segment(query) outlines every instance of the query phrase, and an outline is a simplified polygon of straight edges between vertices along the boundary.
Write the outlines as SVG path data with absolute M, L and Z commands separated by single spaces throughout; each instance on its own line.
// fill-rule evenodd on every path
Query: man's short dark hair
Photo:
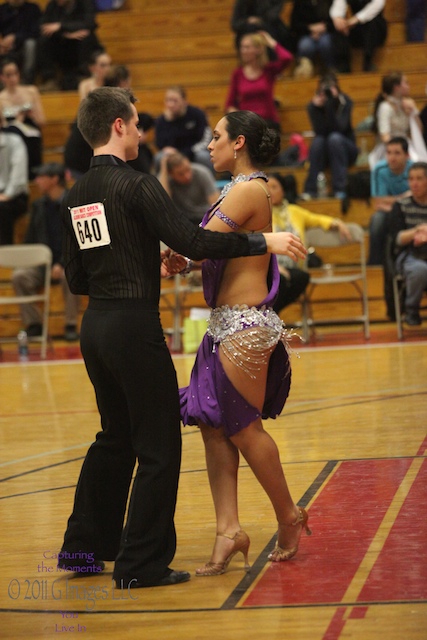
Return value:
M 58 184 L 62 186 L 66 186 L 65 165 L 57 162 L 52 162 L 50 163 L 45 163 L 37 167 L 33 168 L 33 172 L 36 177 L 39 176 L 58 177 Z
M 129 122 L 133 115 L 131 105 L 135 103 L 136 99 L 129 90 L 116 87 L 101 87 L 90 92 L 87 96 L 81 103 L 78 111 L 77 122 L 78 127 L 84 138 L 93 149 L 107 144 L 111 136 L 111 126 L 117 118 L 121 118 L 125 122 Z
M 410 173 L 414 170 L 420 169 L 424 171 L 425 176 L 427 177 L 427 162 L 419 161 L 417 161 L 412 164 L 409 170 L 409 174 Z
M 409 148 L 408 141 L 405 137 L 401 136 L 394 136 L 386 143 L 386 147 L 387 147 L 392 144 L 396 144 L 401 146 L 402 150 L 407 154 L 408 154 Z
M 166 92 L 170 91 L 174 92 L 178 94 L 185 100 L 187 99 L 187 96 L 185 88 L 181 85 L 172 85 L 168 87 L 167 86 Z

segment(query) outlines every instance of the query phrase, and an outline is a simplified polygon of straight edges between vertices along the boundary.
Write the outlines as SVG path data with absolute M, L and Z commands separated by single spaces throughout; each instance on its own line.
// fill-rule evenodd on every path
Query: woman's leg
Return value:
M 274 509 L 279 525 L 290 525 L 298 519 L 299 511 L 292 498 L 289 489 L 283 470 L 277 446 L 272 437 L 264 429 L 260 418 L 231 438 L 232 442 L 237 446 L 252 470 L 254 474 L 268 496 Z M 301 527 L 284 527 L 279 530 L 278 543 L 281 548 L 292 548 L 297 545 L 301 532 Z
M 200 423 L 200 428 L 204 442 L 208 475 L 216 516 L 217 532 L 233 536 L 239 531 L 237 483 L 239 460 L 239 453 L 236 447 L 224 433 L 222 429 L 213 428 Z M 232 539 L 221 536 L 216 536 L 211 562 L 223 562 L 230 552 L 233 546 Z
M 279 525 L 290 525 L 298 519 L 299 513 L 298 508 L 292 500 L 280 460 L 278 448 L 271 436 L 264 429 L 260 418 L 230 438 L 232 442 L 240 451 L 248 463 L 270 500 L 275 511 Z M 264 363 L 259 365 L 259 370 L 255 378 L 251 378 L 241 369 L 228 359 L 220 348 L 220 357 L 225 372 L 232 383 L 239 393 L 261 412 L 264 402 L 266 389 L 269 359 Z M 297 544 L 301 531 L 300 527 L 290 528 L 286 527 L 279 531 L 279 545 L 283 548 L 293 547 Z

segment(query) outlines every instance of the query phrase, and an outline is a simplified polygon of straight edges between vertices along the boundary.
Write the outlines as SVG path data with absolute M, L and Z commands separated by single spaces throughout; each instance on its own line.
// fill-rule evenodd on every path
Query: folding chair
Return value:
M 12 280 L 12 271 L 17 268 L 37 267 L 39 266 L 44 267 L 45 274 L 43 290 L 39 293 L 32 295 L 25 296 L 7 295 L 0 295 L 0 305 L 4 306 L 9 305 L 17 305 L 35 303 L 41 303 L 43 308 L 42 311 L 42 334 L 38 337 L 29 337 L 29 341 L 34 341 L 41 342 L 41 358 L 46 358 L 48 331 L 49 310 L 52 254 L 50 248 L 42 244 L 24 244 L 20 245 L 14 245 L 0 246 L 0 268 L 10 269 L 10 277 L 8 282 L 3 282 L 3 289 L 5 285 L 8 290 L 13 289 Z M 0 338 L 0 341 L 7 342 L 11 342 L 13 338 Z
M 342 239 L 338 231 L 326 231 L 319 228 L 309 229 L 306 234 L 306 244 L 315 248 L 339 248 L 351 244 L 357 244 L 359 248 L 359 256 L 356 264 L 344 267 L 334 265 L 330 272 L 325 271 L 324 275 L 310 275 L 310 282 L 302 299 L 302 327 L 304 340 L 308 341 L 310 337 L 310 329 L 314 330 L 315 325 L 323 325 L 349 323 L 361 323 L 364 327 L 364 335 L 367 340 L 370 336 L 366 263 L 364 231 L 361 226 L 355 223 L 348 223 L 348 227 L 351 234 L 351 240 Z M 330 287 L 339 284 L 351 284 L 359 294 L 361 305 L 361 315 L 327 319 L 315 321 L 312 310 L 312 294 L 317 287 L 324 286 Z

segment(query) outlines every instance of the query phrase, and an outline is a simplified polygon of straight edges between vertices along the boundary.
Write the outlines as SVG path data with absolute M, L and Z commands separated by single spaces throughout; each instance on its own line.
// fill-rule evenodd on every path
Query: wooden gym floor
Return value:
M 113 589 L 110 563 L 106 574 L 77 580 L 56 571 L 55 553 L 59 550 L 83 456 L 100 425 L 93 393 L 76 346 L 55 345 L 55 359 L 18 364 L 4 347 L 0 375 L 1 493 L 0 638 L 49 638 L 58 633 L 97 639 L 120 638 L 159 640 L 169 636 L 179 640 L 283 640 L 335 640 L 349 638 L 360 640 L 424 640 L 427 636 L 427 384 L 427 345 L 425 332 L 413 332 L 397 344 L 394 330 L 374 331 L 370 342 L 325 333 L 313 346 L 294 345 L 292 393 L 281 417 L 265 424 L 279 445 L 283 464 L 294 498 L 309 509 L 312 537 L 302 536 L 299 553 L 291 562 L 270 565 L 266 557 L 274 542 L 276 525 L 271 506 L 243 460 L 240 471 L 240 521 L 251 538 L 251 572 L 245 575 L 241 555 L 236 557 L 223 577 L 194 578 L 182 585 L 127 592 Z M 208 560 L 216 531 L 201 438 L 196 428 L 183 429 L 183 458 L 176 517 L 178 548 L 172 567 L 191 571 Z M 186 384 L 194 356 L 174 356 L 180 384 Z

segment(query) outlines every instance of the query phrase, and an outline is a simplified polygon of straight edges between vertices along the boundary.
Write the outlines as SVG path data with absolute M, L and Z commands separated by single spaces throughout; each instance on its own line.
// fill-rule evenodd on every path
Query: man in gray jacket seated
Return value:
M 191 163 L 186 156 L 178 152 L 166 152 L 162 157 L 158 179 L 178 209 L 198 225 L 208 209 L 219 197 L 219 192 L 212 174 L 206 167 L 197 163 Z

